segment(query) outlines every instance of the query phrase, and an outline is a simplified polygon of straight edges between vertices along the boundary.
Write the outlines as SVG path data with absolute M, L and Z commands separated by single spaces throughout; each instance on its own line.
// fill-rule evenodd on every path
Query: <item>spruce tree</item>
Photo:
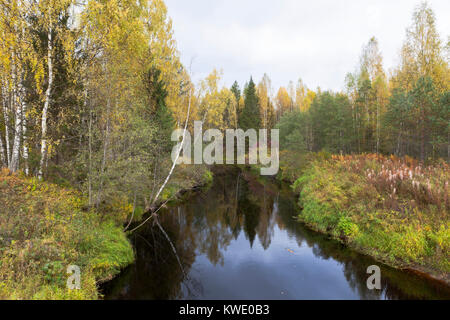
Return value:
M 148 79 L 147 88 L 150 102 L 151 118 L 155 125 L 158 133 L 157 136 L 157 144 L 165 150 L 166 152 L 170 150 L 172 144 L 170 139 L 172 130 L 174 129 L 174 119 L 166 103 L 166 98 L 168 94 L 164 82 L 160 78 L 160 70 L 153 68 L 148 72 Z
M 255 129 L 260 129 L 260 111 L 258 99 L 256 92 L 256 87 L 251 77 L 250 80 L 244 91 L 244 106 L 239 122 L 240 127 L 245 130 L 252 128 Z
M 239 119 L 241 115 L 242 111 L 239 104 L 241 96 L 241 91 L 237 82 L 238 81 L 235 81 L 232 86 L 230 90 L 233 94 L 235 99 L 234 104 L 236 112 L 237 122 L 236 124 L 239 123 Z
M 240 98 L 241 94 L 241 92 L 238 84 L 237 81 L 235 81 L 232 86 L 230 90 L 231 90 L 235 97 L 237 103 L 239 103 Z

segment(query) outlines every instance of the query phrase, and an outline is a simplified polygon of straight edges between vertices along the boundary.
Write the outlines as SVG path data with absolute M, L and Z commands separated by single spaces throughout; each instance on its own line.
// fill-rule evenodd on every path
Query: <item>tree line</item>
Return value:
M 281 86 L 273 96 L 269 77 L 266 74 L 256 87 L 252 79 L 245 85 L 242 97 L 237 82 L 232 86 L 231 90 L 235 97 L 233 105 L 237 115 L 237 124 L 243 128 L 270 128 L 276 125 L 280 130 L 281 144 L 283 148 L 307 151 L 317 151 L 324 150 L 334 153 L 373 153 L 394 154 L 399 156 L 410 155 L 423 161 L 432 158 L 450 158 L 450 136 L 449 67 L 448 60 L 450 44 L 442 42 L 436 29 L 434 13 L 426 3 L 422 3 L 415 10 L 412 23 L 406 32 L 406 38 L 400 52 L 400 64 L 388 74 L 383 67 L 383 60 L 377 39 L 373 36 L 364 47 L 355 72 L 348 73 L 345 79 L 345 90 L 341 92 L 323 91 L 320 87 L 315 90 L 308 89 L 301 79 L 295 84 L 291 80 L 286 88 Z
M 417 7 L 401 50 L 400 65 L 388 74 L 384 69 L 377 39 L 373 38 L 364 46 L 356 71 L 346 75 L 344 92 L 311 90 L 300 80 L 280 89 L 274 94 L 270 78 L 266 74 L 256 84 L 252 77 L 241 89 L 236 81 L 230 89 L 220 85 L 222 71 L 215 70 L 195 87 L 187 68 L 181 63 L 166 6 L 162 0 L 141 1 L 123 0 L 0 0 L 0 101 L 0 163 L 11 170 L 77 187 L 88 194 L 90 204 L 98 206 L 111 198 L 133 198 L 132 194 L 144 194 L 142 201 L 150 203 L 154 194 L 148 190 L 157 190 L 171 168 L 170 154 L 172 146 L 169 135 L 174 128 L 184 126 L 189 106 L 189 130 L 193 129 L 193 121 L 202 119 L 206 128 L 280 128 L 282 147 L 304 151 L 326 150 L 336 153 L 356 153 L 371 152 L 412 156 L 423 160 L 440 157 L 450 158 L 449 69 L 448 62 L 449 42 L 443 43 L 437 32 L 433 11 L 424 3 Z

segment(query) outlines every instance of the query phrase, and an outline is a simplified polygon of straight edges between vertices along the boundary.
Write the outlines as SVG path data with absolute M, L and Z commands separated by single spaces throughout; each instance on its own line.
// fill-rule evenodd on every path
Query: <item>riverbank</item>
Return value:
M 86 201 L 80 193 L 51 183 L 41 182 L 34 178 L 27 178 L 18 174 L 10 174 L 5 168 L 0 175 L 0 205 L 2 214 L 0 216 L 0 248 L 1 252 L 0 265 L 0 299 L 98 299 L 97 282 L 110 279 L 134 259 L 133 249 L 121 227 L 108 217 L 86 206 Z M 81 290 L 66 289 L 67 271 L 68 265 L 77 265 L 81 271 Z
M 133 262 L 135 258 L 132 246 L 127 238 L 123 225 L 129 221 L 133 210 L 132 204 L 115 206 L 108 212 L 96 210 L 88 207 L 87 200 L 80 192 L 51 183 L 39 181 L 35 178 L 30 178 L 20 174 L 12 174 L 5 168 L 0 175 L 0 299 L 96 299 L 101 298 L 98 288 L 98 284 L 112 279 L 124 268 Z M 162 196 L 163 199 L 178 199 L 188 190 L 198 185 L 211 183 L 212 173 L 204 167 L 201 175 L 186 175 L 182 183 L 179 182 L 184 171 L 179 171 Z M 77 265 L 81 271 L 81 288 L 77 290 L 67 289 L 66 281 L 69 276 L 66 271 L 69 265 Z M 134 222 L 139 221 L 143 214 L 135 211 Z
M 409 158 L 403 159 L 373 155 L 329 156 L 322 154 L 311 160 L 308 165 L 297 169 L 300 173 L 296 177 L 292 166 L 284 162 L 285 170 L 283 178 L 293 181 L 292 187 L 299 195 L 299 204 L 303 209 L 298 218 L 314 230 L 327 234 L 354 249 L 396 268 L 415 270 L 450 284 L 450 252 L 449 187 L 450 173 L 448 165 L 443 162 L 428 166 L 424 166 Z

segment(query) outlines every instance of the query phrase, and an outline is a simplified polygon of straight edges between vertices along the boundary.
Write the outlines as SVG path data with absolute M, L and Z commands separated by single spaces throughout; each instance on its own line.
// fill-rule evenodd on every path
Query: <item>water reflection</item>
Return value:
M 105 299 L 409 299 L 450 298 L 449 288 L 414 275 L 389 268 L 342 246 L 338 243 L 308 229 L 293 219 L 299 212 L 292 194 L 288 188 L 280 187 L 266 181 L 262 182 L 250 174 L 238 172 L 216 173 L 214 184 L 207 192 L 199 193 L 184 204 L 166 209 L 161 214 L 160 221 L 175 246 L 182 264 L 181 268 L 168 242 L 158 228 L 149 224 L 131 237 L 136 250 L 136 262 L 115 279 L 105 286 Z M 367 277 L 366 268 L 374 263 L 381 266 L 382 290 L 368 290 L 366 284 Z

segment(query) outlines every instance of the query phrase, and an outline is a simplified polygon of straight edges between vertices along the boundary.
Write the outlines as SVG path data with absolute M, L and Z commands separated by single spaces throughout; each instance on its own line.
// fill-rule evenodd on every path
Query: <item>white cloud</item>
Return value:
M 338 90 L 342 89 L 346 72 L 353 71 L 358 61 L 362 46 L 374 35 L 378 38 L 383 55 L 386 69 L 392 68 L 398 61 L 398 53 L 405 36 L 405 29 L 411 23 L 412 13 L 418 2 L 408 0 L 396 1 L 340 1 L 248 0 L 244 1 L 232 0 L 192 0 L 188 1 L 174 0 L 166 0 L 170 15 L 173 19 L 176 39 L 185 65 L 195 56 L 193 67 L 195 81 L 204 77 L 215 67 L 224 71 L 224 82 L 229 87 L 235 79 L 242 85 L 252 76 L 258 81 L 265 72 L 271 77 L 274 87 L 285 85 L 291 80 L 296 81 L 301 77 L 308 87 Z M 445 40 L 450 29 L 450 2 L 445 0 L 428 1 L 436 14 L 438 30 Z

